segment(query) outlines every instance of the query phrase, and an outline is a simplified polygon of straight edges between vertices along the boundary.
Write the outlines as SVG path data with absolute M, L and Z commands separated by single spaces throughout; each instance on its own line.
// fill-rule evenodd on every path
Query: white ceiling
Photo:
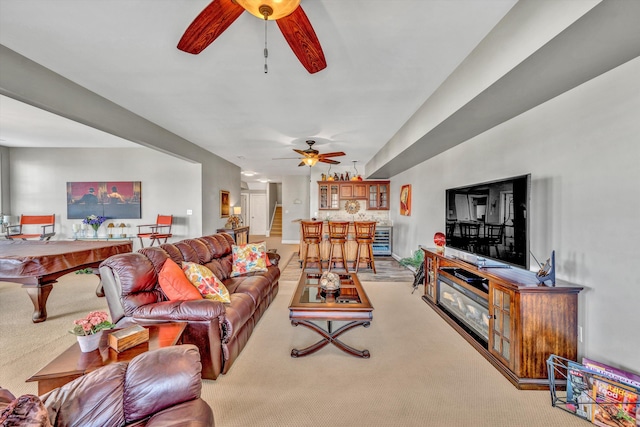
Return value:
M 306 149 L 305 140 L 313 138 L 319 151 L 343 151 L 348 155 L 336 159 L 349 166 L 354 161 L 363 166 L 383 146 L 517 1 L 511 0 L 302 0 L 302 5 L 322 45 L 328 65 L 324 71 L 311 75 L 299 64 L 274 22 L 268 22 L 269 74 L 263 73 L 264 22 L 245 12 L 212 44 L 196 57 L 178 50 L 175 46 L 188 25 L 210 1 L 204 0 L 0 0 L 0 44 L 5 46 L 129 110 L 247 170 L 259 172 L 252 179 L 280 180 L 281 175 L 304 175 L 310 173 L 295 160 L 271 160 L 280 157 L 296 157 L 293 148 Z M 126 146 L 133 144 L 5 97 L 0 97 L 0 145 L 15 147 L 69 147 Z

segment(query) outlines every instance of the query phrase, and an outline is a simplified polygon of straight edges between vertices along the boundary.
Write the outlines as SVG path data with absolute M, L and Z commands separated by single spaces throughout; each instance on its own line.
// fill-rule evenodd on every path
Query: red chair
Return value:
M 138 232 L 137 236 L 140 240 L 141 246 L 144 247 L 143 238 L 149 238 L 151 241 L 150 247 L 158 240 L 158 244 L 166 243 L 168 238 L 172 237 L 171 229 L 173 217 L 172 215 L 158 215 L 156 223 L 147 225 L 138 225 Z M 165 240 L 163 242 L 159 241 L 163 239 Z M 143 228 L 147 228 L 147 230 L 143 230 Z
M 55 235 L 55 214 L 50 215 L 21 215 L 19 224 L 13 225 L 8 225 L 6 231 L 6 238 L 11 240 L 18 239 L 26 240 L 31 239 L 48 240 Z M 39 233 L 26 233 L 22 227 L 26 225 L 40 226 L 42 231 Z

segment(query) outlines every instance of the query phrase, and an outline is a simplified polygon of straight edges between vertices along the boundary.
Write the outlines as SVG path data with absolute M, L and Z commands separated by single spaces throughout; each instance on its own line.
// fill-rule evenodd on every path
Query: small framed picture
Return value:
M 230 208 L 229 195 L 229 191 L 221 190 L 220 193 L 220 208 L 221 218 L 226 218 L 230 216 Z

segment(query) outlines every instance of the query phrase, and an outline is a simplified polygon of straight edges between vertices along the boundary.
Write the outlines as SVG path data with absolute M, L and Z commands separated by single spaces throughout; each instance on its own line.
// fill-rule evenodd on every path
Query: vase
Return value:
M 91 352 L 99 348 L 100 340 L 101 340 L 103 331 L 100 331 L 91 335 L 87 335 L 77 336 L 77 340 L 79 345 L 82 352 Z
M 95 228 L 93 230 L 93 236 L 94 238 L 98 238 L 98 230 L 99 229 Z

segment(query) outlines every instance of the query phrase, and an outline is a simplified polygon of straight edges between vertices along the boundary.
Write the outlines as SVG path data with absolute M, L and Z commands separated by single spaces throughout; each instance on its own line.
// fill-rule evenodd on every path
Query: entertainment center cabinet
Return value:
M 573 360 L 577 360 L 577 329 L 578 295 L 583 287 L 559 285 L 551 287 L 539 284 L 534 272 L 516 268 L 481 268 L 457 258 L 446 256 L 433 249 L 422 248 L 425 255 L 425 279 L 423 300 L 431 307 L 514 385 L 519 389 L 540 390 L 549 388 L 546 362 L 551 354 Z

